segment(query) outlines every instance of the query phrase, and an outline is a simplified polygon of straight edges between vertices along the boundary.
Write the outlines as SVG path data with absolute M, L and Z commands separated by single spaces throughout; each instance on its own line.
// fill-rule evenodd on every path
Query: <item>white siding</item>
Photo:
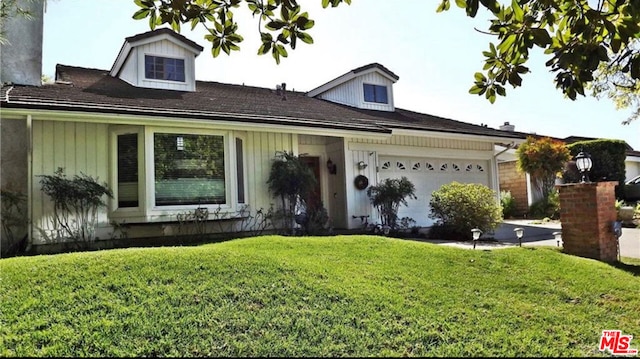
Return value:
M 333 102 L 339 103 L 364 109 L 368 109 L 394 112 L 393 89 L 393 82 L 387 78 L 375 72 L 370 72 L 339 85 L 319 95 L 320 98 Z M 389 104 L 372 103 L 364 101 L 363 83 L 387 86 Z
M 455 162 L 465 174 L 457 176 L 455 172 L 440 173 L 432 179 L 439 184 L 447 183 L 457 178 L 462 182 L 474 181 L 483 183 L 492 188 L 496 189 L 494 174 L 493 146 L 491 142 L 457 140 L 458 139 L 431 138 L 408 136 L 393 136 L 386 140 L 378 140 L 354 138 L 348 138 L 346 145 L 346 159 L 352 163 L 346 166 L 347 214 L 350 229 L 359 228 L 360 220 L 351 216 L 370 215 L 369 222 L 375 222 L 378 215 L 371 205 L 365 190 L 360 191 L 356 189 L 353 183 L 356 176 L 360 174 L 367 176 L 369 180 L 369 185 L 376 185 L 379 180 L 390 177 L 379 171 L 383 160 L 391 158 L 414 158 L 418 161 L 424 162 L 428 159 L 437 166 L 448 162 L 450 167 Z M 432 188 L 428 186 L 429 181 L 416 187 L 422 206 L 414 206 L 418 212 L 425 213 Z M 480 164 L 483 169 L 482 173 L 467 173 L 464 168 L 469 164 Z M 427 225 L 431 223 L 426 214 L 420 218 L 414 218 L 419 224 Z M 360 171 L 357 166 L 358 161 L 362 161 L 368 165 L 366 169 Z M 404 211 L 401 216 L 414 214 Z M 419 176 L 415 175 L 411 179 L 417 181 Z
M 51 229 L 51 215 L 53 207 L 51 201 L 41 190 L 40 175 L 53 175 L 57 168 L 61 167 L 65 169 L 65 174 L 69 177 L 83 173 L 98 179 L 99 182 L 106 182 L 108 178 L 108 130 L 105 124 L 41 121 L 33 121 L 33 127 L 32 184 L 32 213 L 34 240 L 34 244 L 39 244 L 44 242 L 38 229 Z M 104 227 L 108 225 L 106 210 L 102 210 L 98 219 L 98 227 Z
M 40 175 L 52 175 L 58 167 L 63 167 L 68 177 L 82 173 L 98 178 L 99 182 L 106 182 L 110 179 L 109 142 L 109 126 L 105 124 L 74 122 L 33 121 L 33 176 L 32 180 L 33 232 L 34 244 L 44 244 L 45 240 L 38 229 L 51 230 L 51 215 L 53 208 L 51 201 L 41 190 Z M 298 152 L 297 135 L 254 132 L 247 132 L 245 146 L 247 187 L 246 192 L 246 201 L 254 212 L 261 208 L 268 209 L 271 204 L 277 204 L 275 199 L 271 197 L 266 185 L 273 159 L 278 151 Z M 131 228 L 129 232 L 130 236 L 142 236 L 172 234 L 176 226 L 171 224 L 166 225 L 160 223 L 154 226 L 147 225 Z M 104 239 L 108 239 L 112 231 L 106 209 L 102 209 L 99 215 L 97 237 Z
M 398 146 L 411 146 L 432 148 L 445 149 L 458 149 L 463 150 L 486 151 L 493 150 L 493 144 L 490 142 L 472 141 L 442 138 L 403 136 L 397 136 L 397 135 L 385 140 L 377 140 L 353 138 L 349 139 L 349 143 L 378 144 L 382 144 Z
M 195 55 L 186 49 L 167 40 L 163 40 L 139 46 L 134 50 L 129 58 L 125 67 L 129 66 L 128 62 L 132 61 L 131 58 L 136 57 L 137 61 L 137 86 L 141 87 L 173 90 L 186 91 L 195 91 L 195 71 L 194 67 L 195 59 Z M 171 58 L 184 59 L 185 67 L 185 82 L 167 81 L 145 79 L 145 55 L 159 56 Z
M 266 183 L 271 168 L 272 162 L 276 156 L 276 152 L 285 150 L 289 152 L 297 151 L 297 143 L 294 135 L 288 134 L 249 132 L 247 136 L 246 154 L 247 160 L 248 178 L 247 199 L 253 210 L 256 210 L 261 208 L 268 209 L 271 204 L 278 205 L 276 201 L 269 193 Z
M 132 85 L 138 86 L 138 53 L 137 48 L 133 48 L 127 60 L 122 67 L 119 76 L 119 78 Z

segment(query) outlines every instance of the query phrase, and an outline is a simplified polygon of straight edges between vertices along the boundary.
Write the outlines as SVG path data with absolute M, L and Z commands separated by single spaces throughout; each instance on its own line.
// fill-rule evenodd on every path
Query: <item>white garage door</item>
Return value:
M 408 217 L 413 218 L 418 226 L 431 226 L 434 222 L 429 216 L 430 211 L 429 204 L 432 192 L 438 189 L 443 185 L 455 181 L 462 183 L 476 183 L 490 186 L 489 167 L 489 161 L 475 160 L 418 158 L 390 156 L 379 156 L 379 180 L 390 178 L 396 178 L 407 177 L 415 186 L 417 199 L 408 201 L 408 206 L 401 206 L 398 214 L 399 218 Z

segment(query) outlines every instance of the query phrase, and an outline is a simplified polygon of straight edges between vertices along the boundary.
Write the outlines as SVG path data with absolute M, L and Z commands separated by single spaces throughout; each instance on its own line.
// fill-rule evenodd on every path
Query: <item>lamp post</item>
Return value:
M 517 238 L 519 242 L 519 245 L 521 248 L 522 244 L 522 238 L 524 233 L 524 229 L 519 227 L 517 228 L 515 228 L 514 231 L 516 234 Z
M 476 244 L 476 243 L 482 233 L 483 232 L 479 229 L 475 228 L 471 230 L 473 237 L 473 247 L 475 250 Z
M 553 232 L 553 234 L 557 242 L 557 245 L 559 248 L 561 240 L 562 239 L 561 234 L 562 236 L 562 232 L 556 231 L 558 232 Z
M 588 176 L 588 172 L 592 169 L 592 164 L 591 156 L 587 153 L 581 150 L 575 158 L 576 164 L 578 169 L 582 175 L 581 183 L 586 183 L 590 182 Z

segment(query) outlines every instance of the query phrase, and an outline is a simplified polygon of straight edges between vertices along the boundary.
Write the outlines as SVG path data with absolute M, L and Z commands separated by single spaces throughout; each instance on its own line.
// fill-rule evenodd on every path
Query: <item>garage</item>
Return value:
M 428 217 L 430 212 L 429 205 L 431 193 L 445 184 L 455 181 L 462 183 L 476 183 L 490 186 L 490 169 L 488 160 L 441 159 L 431 158 L 420 158 L 389 156 L 379 156 L 379 171 L 378 176 L 380 181 L 389 178 L 396 178 L 407 177 L 414 185 L 417 198 L 408 200 L 408 206 L 401 206 L 398 214 L 399 218 L 409 217 L 415 220 L 417 226 L 430 226 L 435 222 Z

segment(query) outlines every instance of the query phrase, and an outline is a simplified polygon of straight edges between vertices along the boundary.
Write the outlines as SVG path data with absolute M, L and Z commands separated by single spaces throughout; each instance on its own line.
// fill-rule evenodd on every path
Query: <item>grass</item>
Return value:
M 43 256 L 0 259 L 0 298 L 1 302 L 0 347 L 1 356 L 599 356 L 598 345 L 602 329 L 618 329 L 634 336 L 632 348 L 640 348 L 640 290 L 639 260 L 616 267 L 596 261 L 563 254 L 552 248 L 513 248 L 490 251 L 468 250 L 418 242 L 370 236 L 348 236 L 299 238 L 267 236 L 192 247 L 136 248 Z

